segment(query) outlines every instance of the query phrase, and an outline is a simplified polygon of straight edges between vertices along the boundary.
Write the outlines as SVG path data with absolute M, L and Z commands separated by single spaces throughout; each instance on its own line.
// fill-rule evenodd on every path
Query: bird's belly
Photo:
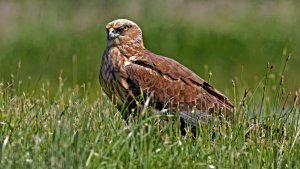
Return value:
M 124 88 L 119 84 L 118 79 L 118 74 L 117 74 L 113 71 L 106 70 L 102 70 L 101 73 L 100 82 L 104 92 L 105 92 L 107 96 L 111 99 L 113 103 L 118 105 L 121 106 L 123 105 L 125 101 L 127 96 Z

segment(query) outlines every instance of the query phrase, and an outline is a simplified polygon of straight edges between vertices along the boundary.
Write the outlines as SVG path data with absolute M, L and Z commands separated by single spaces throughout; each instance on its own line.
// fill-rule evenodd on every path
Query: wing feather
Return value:
M 176 61 L 162 56 L 156 55 L 146 50 L 142 55 L 131 61 L 131 63 L 124 67 L 131 82 L 135 82 L 142 92 L 147 94 L 152 93 L 155 102 L 162 103 L 171 102 L 180 107 L 180 112 L 186 112 L 190 110 L 195 106 L 195 102 L 198 102 L 197 109 L 201 112 L 211 113 L 214 110 L 220 110 L 223 106 L 229 116 L 233 110 L 233 106 L 226 97 L 197 75 L 187 68 Z
M 225 96 L 196 74 L 186 67 L 174 60 L 166 57 L 157 55 L 152 53 L 151 52 L 146 50 L 143 56 L 137 60 L 145 65 L 152 65 L 152 69 L 157 70 L 155 71 L 161 72 L 161 74 L 169 76 L 170 78 L 178 80 L 179 79 L 188 84 L 192 86 L 196 85 L 203 88 L 203 89 L 212 95 L 218 98 L 221 102 L 225 102 L 226 104 L 230 104 L 229 99 Z

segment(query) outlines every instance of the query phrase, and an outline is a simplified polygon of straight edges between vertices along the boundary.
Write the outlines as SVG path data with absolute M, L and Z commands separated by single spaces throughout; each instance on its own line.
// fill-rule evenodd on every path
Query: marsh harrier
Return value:
M 144 104 L 143 100 L 150 100 L 149 106 L 159 112 L 169 112 L 178 113 L 179 117 L 185 122 L 193 125 L 198 121 L 205 120 L 213 114 L 223 115 L 227 118 L 231 118 L 233 110 L 233 106 L 226 96 L 225 96 L 196 74 L 186 67 L 174 60 L 166 57 L 155 54 L 145 48 L 142 37 L 142 32 L 139 26 L 135 23 L 126 19 L 118 19 L 111 22 L 106 25 L 107 37 L 107 46 L 104 52 L 101 63 L 99 80 L 103 90 L 106 94 L 117 107 L 117 108 L 123 112 L 124 118 L 126 118 L 137 110 L 139 106 Z

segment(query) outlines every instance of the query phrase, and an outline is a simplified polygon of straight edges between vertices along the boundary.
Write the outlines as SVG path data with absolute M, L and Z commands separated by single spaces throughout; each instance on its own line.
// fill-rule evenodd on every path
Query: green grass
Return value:
M 216 119 L 204 124 L 199 124 L 196 137 L 189 131 L 185 137 L 181 135 L 178 122 L 176 117 L 170 116 L 175 121 L 169 123 L 165 126 L 159 125 L 160 117 L 152 114 L 147 108 L 140 117 L 131 119 L 128 126 L 122 118 L 120 114 L 100 91 L 94 91 L 93 85 L 86 84 L 72 88 L 64 86 L 64 79 L 59 77 L 59 87 L 55 90 L 47 83 L 35 91 L 28 90 L 13 78 L 10 83 L 0 85 L 0 137 L 1 143 L 0 168 L 300 168 L 299 157 L 300 143 L 299 135 L 300 131 L 299 124 L 299 95 L 286 94 L 280 79 L 272 81 L 274 77 L 269 75 L 273 72 L 284 75 L 286 61 L 282 66 L 282 71 L 275 70 L 269 65 L 265 76 L 258 85 L 256 89 L 250 90 L 245 92 L 234 83 L 232 90 L 236 104 L 236 117 L 231 123 Z

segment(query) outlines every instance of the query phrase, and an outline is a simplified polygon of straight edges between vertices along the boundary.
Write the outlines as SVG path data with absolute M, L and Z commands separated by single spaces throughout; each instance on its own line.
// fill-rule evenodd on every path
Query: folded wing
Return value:
M 215 112 L 225 112 L 224 116 L 230 117 L 233 110 L 233 106 L 226 97 L 197 75 L 187 68 L 179 63 L 171 59 L 162 56 L 156 55 L 146 50 L 140 56 L 136 56 L 134 59 L 130 59 L 130 63 L 125 65 L 125 71 L 128 76 L 126 80 L 128 84 L 128 90 L 136 96 L 141 93 L 146 96 L 151 96 L 152 101 L 155 103 L 157 109 L 161 109 L 166 105 L 177 111 L 182 118 L 189 123 L 193 123 L 193 116 L 199 117 L 200 121 L 204 117 Z

